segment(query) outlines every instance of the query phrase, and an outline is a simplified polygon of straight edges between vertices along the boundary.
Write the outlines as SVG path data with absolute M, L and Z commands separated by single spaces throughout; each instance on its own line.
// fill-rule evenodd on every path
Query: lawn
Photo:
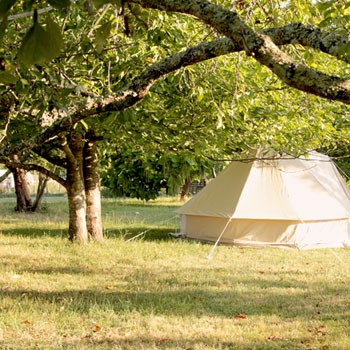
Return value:
M 46 200 L 42 214 L 13 214 L 14 203 L 9 200 L 0 203 L 1 218 L 0 225 L 0 349 L 185 349 L 189 350 L 230 349 L 350 349 L 350 279 L 348 268 L 350 264 L 349 249 L 301 251 L 277 249 L 252 249 L 221 246 L 216 249 L 213 260 L 207 260 L 211 245 L 172 239 L 167 233 L 178 230 L 178 221 L 172 217 L 179 203 L 171 198 L 152 202 L 105 200 L 103 204 L 103 215 L 106 240 L 103 244 L 73 245 L 67 242 L 67 207 L 64 201 Z M 139 239 L 126 243 L 127 239 L 145 230 L 150 230 Z

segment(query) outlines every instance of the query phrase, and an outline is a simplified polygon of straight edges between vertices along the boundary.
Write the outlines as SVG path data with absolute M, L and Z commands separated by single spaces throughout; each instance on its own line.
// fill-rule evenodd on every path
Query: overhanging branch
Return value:
M 331 76 L 310 68 L 292 58 L 282 51 L 278 47 L 271 37 L 261 32 L 255 31 L 251 28 L 239 17 L 237 13 L 225 9 L 206 0 L 130 0 L 128 1 L 138 3 L 141 7 L 189 14 L 196 17 L 233 41 L 240 49 L 245 51 L 248 56 L 251 56 L 260 63 L 268 68 L 282 80 L 286 84 L 299 90 L 332 100 L 340 101 L 346 104 L 350 104 L 350 81 L 335 76 Z M 335 45 L 330 44 L 326 45 L 326 40 L 319 42 L 318 49 L 323 48 L 323 51 L 338 56 L 338 52 Z M 299 42 L 310 45 L 314 40 L 301 41 L 302 32 L 299 32 Z M 289 35 L 290 42 L 294 35 Z M 297 30 L 289 30 L 291 34 Z M 316 43 L 312 47 L 317 48 Z
M 12 171 L 8 170 L 1 176 L 0 177 L 0 183 L 4 181 L 5 179 L 6 181 L 6 178 L 12 173 L 10 172 Z
M 8 167 L 16 168 L 20 168 L 29 171 L 37 171 L 61 184 L 62 186 L 66 187 L 66 181 L 62 178 L 54 173 L 39 165 L 33 164 L 27 164 L 15 161 L 11 161 L 7 159 L 1 158 L 0 157 L 0 162 Z
M 113 95 L 107 97 L 91 98 L 77 104 L 70 109 L 70 115 L 59 120 L 42 132 L 21 143 L 0 149 L 0 156 L 7 156 L 25 149 L 31 149 L 55 138 L 81 120 L 107 112 L 115 112 L 124 110 L 143 100 L 152 85 L 160 78 L 181 68 L 216 57 L 230 53 L 245 50 L 252 54 L 255 59 L 267 66 L 285 82 L 289 85 L 301 90 L 320 96 L 350 104 L 350 81 L 328 75 L 308 68 L 291 59 L 275 45 L 285 45 L 289 43 L 302 42 L 302 36 L 305 36 L 303 43 L 317 49 L 317 45 L 310 37 L 316 33 L 298 24 L 291 24 L 287 26 L 263 31 L 259 33 L 255 32 L 243 23 L 236 14 L 204 1 L 196 0 L 161 0 L 156 2 L 149 0 L 139 0 L 134 1 L 144 7 L 188 13 L 195 15 L 224 34 L 230 37 L 200 44 L 188 49 L 170 56 L 148 67 L 128 85 Z M 326 35 L 321 46 L 323 51 L 335 55 L 335 45 L 326 45 Z M 339 45 L 344 43 L 344 38 L 337 36 L 332 36 L 333 40 L 328 40 Z M 290 34 L 294 27 L 299 29 L 297 38 Z M 308 31 L 309 39 L 305 38 Z M 252 47 L 246 48 L 247 43 Z
M 128 108 L 143 100 L 152 85 L 160 78 L 181 68 L 241 49 L 229 40 L 225 38 L 206 43 L 202 43 L 186 50 L 169 56 L 158 62 L 148 67 L 128 85 L 123 89 L 111 96 L 92 99 L 90 98 L 83 102 L 77 103 L 74 107 L 70 109 L 70 114 L 55 122 L 43 132 L 39 133 L 31 138 L 15 145 L 11 145 L 0 149 L 0 156 L 8 156 L 14 153 L 18 153 L 24 149 L 31 149 L 52 140 L 62 133 L 66 131 L 79 121 L 91 116 L 95 116 L 107 112 L 114 112 L 123 110 Z

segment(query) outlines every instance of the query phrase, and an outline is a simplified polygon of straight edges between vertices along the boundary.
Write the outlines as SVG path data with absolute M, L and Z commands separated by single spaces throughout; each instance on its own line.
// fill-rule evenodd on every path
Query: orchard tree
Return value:
M 0 111 L 2 132 L 0 154 L 0 161 L 6 165 L 38 170 L 67 186 L 70 211 L 70 238 L 85 242 L 88 238 L 86 207 L 95 208 L 86 199 L 86 179 L 90 177 L 98 193 L 98 176 L 88 176 L 84 171 L 85 159 L 96 159 L 96 143 L 101 136 L 117 139 L 131 134 L 130 126 L 137 125 L 140 140 L 152 138 L 145 129 L 153 130 L 154 117 L 160 112 L 175 110 L 182 105 L 194 110 L 193 125 L 202 125 L 207 131 L 194 134 L 188 139 L 185 130 L 178 139 L 177 150 L 190 149 L 196 154 L 221 155 L 224 148 L 232 156 L 260 145 L 286 149 L 296 153 L 325 143 L 332 144 L 335 138 L 348 139 L 349 129 L 340 129 L 338 119 L 348 119 L 347 105 L 350 101 L 350 82 L 347 77 L 349 60 L 348 21 L 348 3 L 334 0 L 306 5 L 304 1 L 294 0 L 286 3 L 237 1 L 171 0 L 79 1 L 72 3 L 65 1 L 2 0 L 0 4 L 1 23 L 0 28 L 1 49 L 0 74 L 2 107 Z M 33 152 L 66 170 L 66 177 L 60 177 L 42 165 L 14 162 L 10 160 L 11 155 L 18 154 L 22 156 Z M 152 141 L 169 143 L 176 127 L 191 120 L 169 112 L 161 123 L 172 131 L 161 136 L 161 126 L 154 134 Z M 23 17 L 17 15 L 35 9 L 33 17 Z M 93 144 L 91 156 L 84 155 L 84 148 Z M 217 59 L 213 62 L 202 63 L 211 59 Z M 165 81 L 157 83 L 164 76 Z
M 106 187 L 115 195 L 148 200 L 157 198 L 161 190 L 165 189 L 167 194 L 174 195 L 181 193 L 181 200 L 185 200 L 188 193 L 189 187 L 193 179 L 209 174 L 214 166 L 214 162 L 204 157 L 196 157 L 193 152 L 187 151 L 178 152 L 174 153 L 169 150 L 167 152 L 151 151 L 143 148 L 139 145 L 128 148 L 125 141 L 123 148 L 118 150 L 109 148 L 104 150 L 104 154 L 101 158 L 102 168 L 103 169 L 101 174 L 102 184 Z

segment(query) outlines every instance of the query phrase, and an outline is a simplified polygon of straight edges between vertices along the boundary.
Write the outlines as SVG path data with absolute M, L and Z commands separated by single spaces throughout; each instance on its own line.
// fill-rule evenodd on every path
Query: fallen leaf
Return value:
M 93 332 L 100 332 L 102 329 L 102 327 L 98 325 L 95 325 L 94 330 L 93 328 Z
M 166 338 L 160 338 L 157 342 L 156 344 L 159 345 L 163 343 L 169 339 Z
M 283 339 L 277 336 L 268 336 L 266 339 L 266 341 L 279 340 Z
M 234 318 L 242 319 L 246 319 L 248 317 L 246 315 L 240 314 L 238 315 L 234 315 Z
M 195 296 L 192 298 L 196 300 L 202 301 L 202 298 Z
M 31 325 L 31 322 L 27 320 L 23 321 L 22 320 L 21 324 L 26 325 Z

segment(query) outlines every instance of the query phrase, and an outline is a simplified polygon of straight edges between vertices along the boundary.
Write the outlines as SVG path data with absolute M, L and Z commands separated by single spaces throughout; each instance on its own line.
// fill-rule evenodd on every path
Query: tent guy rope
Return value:
M 211 260 L 215 249 L 224 233 L 226 230 L 228 226 L 231 221 L 232 217 L 230 217 L 224 228 L 216 241 L 209 254 L 207 258 L 207 259 Z
M 139 237 L 152 230 L 154 228 L 149 228 L 151 229 L 148 229 L 125 241 L 124 243 L 127 243 Z M 158 226 L 160 226 L 162 224 L 170 221 L 177 217 L 177 216 L 177 215 L 170 218 L 159 223 Z

